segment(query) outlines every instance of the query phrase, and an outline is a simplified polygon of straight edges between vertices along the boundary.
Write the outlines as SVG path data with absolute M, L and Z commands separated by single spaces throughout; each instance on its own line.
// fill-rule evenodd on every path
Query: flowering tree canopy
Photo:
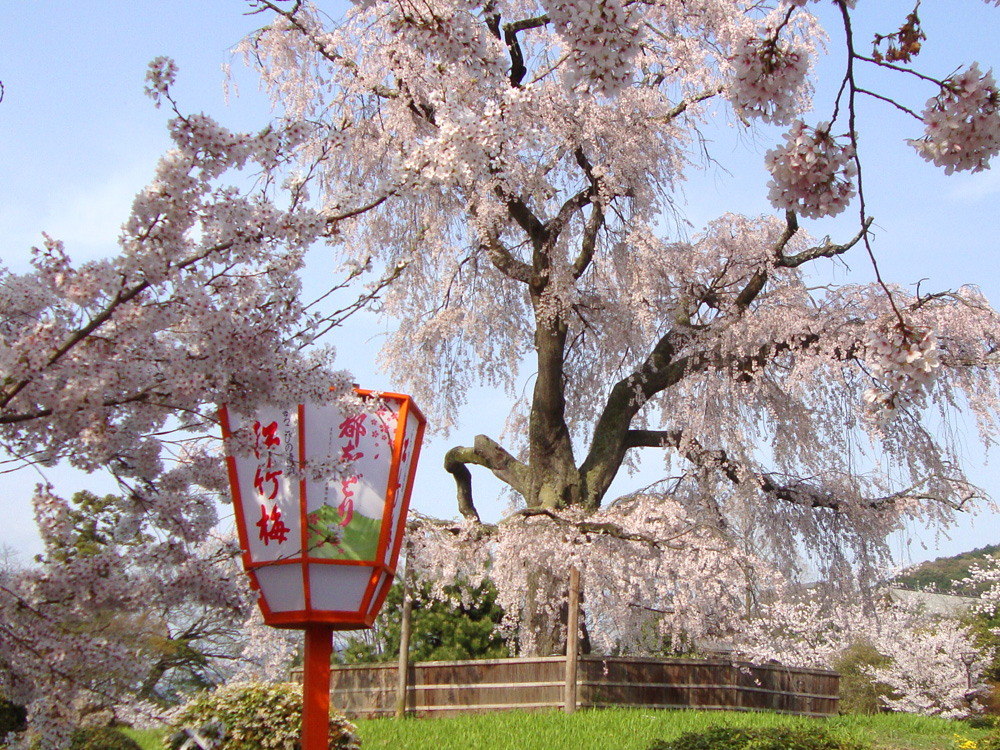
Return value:
M 762 4 L 717 0 L 695 2 L 367 0 L 333 24 L 311 3 L 258 1 L 274 19 L 242 48 L 288 119 L 307 122 L 298 155 L 301 173 L 315 178 L 325 212 L 341 212 L 368 195 L 370 209 L 338 223 L 338 256 L 352 266 L 406 267 L 381 301 L 381 312 L 399 322 L 382 351 L 382 364 L 446 429 L 454 423 L 468 387 L 480 381 L 506 389 L 514 403 L 504 440 L 484 435 L 447 453 L 446 468 L 457 481 L 459 509 L 470 526 L 448 532 L 483 540 L 469 467 L 482 467 L 503 480 L 520 503 L 521 542 L 511 541 L 512 554 L 561 569 L 572 555 L 552 556 L 561 539 L 585 546 L 604 536 L 639 547 L 665 534 L 682 546 L 707 529 L 728 549 L 745 549 L 788 570 L 806 549 L 826 574 L 853 567 L 868 575 L 884 558 L 883 538 L 905 518 L 944 523 L 982 494 L 964 475 L 955 446 L 933 429 L 934 420 L 961 405 L 975 416 L 980 436 L 989 445 L 996 435 L 995 313 L 974 287 L 939 293 L 906 292 L 877 277 L 876 284 L 809 287 L 808 274 L 818 260 L 870 253 L 856 99 L 873 97 L 913 115 L 915 151 L 948 171 L 983 169 L 1000 148 L 996 82 L 976 65 L 939 79 L 913 68 L 923 35 L 916 10 L 865 54 L 853 32 L 854 2 L 837 0 L 831 34 L 846 50 L 842 82 L 835 100 L 818 105 L 826 120 L 809 122 L 811 63 L 824 33 L 805 1 Z M 769 197 L 779 216 L 723 215 L 693 238 L 667 236 L 663 221 L 677 209 L 675 192 L 694 160 L 704 119 L 726 106 L 749 128 L 755 120 L 788 126 L 787 136 L 766 155 Z M 650 452 L 663 456 L 674 481 L 626 503 L 608 504 L 606 494 L 616 474 Z M 799 219 L 837 215 L 855 199 L 861 213 L 856 236 L 816 243 L 799 227 Z M 930 96 L 923 112 L 866 82 L 875 70 L 916 79 Z M 545 524 L 551 545 L 532 538 L 528 527 Z M 520 369 L 531 371 L 530 392 L 521 397 Z

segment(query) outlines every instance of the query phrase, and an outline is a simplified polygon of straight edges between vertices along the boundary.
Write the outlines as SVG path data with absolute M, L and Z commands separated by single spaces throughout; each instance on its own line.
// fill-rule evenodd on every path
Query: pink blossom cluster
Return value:
M 981 563 L 977 563 L 970 568 L 969 576 L 960 582 L 963 586 L 982 591 L 976 606 L 976 611 L 989 615 L 1000 614 L 1000 555 L 995 554 L 988 557 Z M 1000 635 L 1000 630 L 996 631 Z
M 572 88 L 583 82 L 591 92 L 612 97 L 619 92 L 631 81 L 634 56 L 638 53 L 638 30 L 634 25 L 621 0 L 544 0 L 543 4 L 561 36 L 567 41 L 571 51 L 570 68 L 565 77 L 566 84 Z
M 593 644 L 603 652 L 649 653 L 661 649 L 667 635 L 678 648 L 688 639 L 716 637 L 737 627 L 742 611 L 740 598 L 745 589 L 748 571 L 758 571 L 765 580 L 777 583 L 782 576 L 763 560 L 740 549 L 715 528 L 699 522 L 693 509 L 670 497 L 639 494 L 591 514 L 569 509 L 542 515 L 512 515 L 490 535 L 476 527 L 422 519 L 410 529 L 408 568 L 440 588 L 459 578 L 476 586 L 487 576 L 498 588 L 498 603 L 505 609 L 504 634 L 524 654 L 545 653 L 565 637 L 565 623 L 560 624 L 560 607 L 564 604 L 570 567 L 580 569 L 586 600 L 587 629 Z
M 765 157 L 765 164 L 771 175 L 768 198 L 773 206 L 780 209 L 794 210 L 810 219 L 836 215 L 843 211 L 856 192 L 854 181 L 858 171 L 854 162 L 855 152 L 853 146 L 838 144 L 829 131 L 830 125 L 822 122 L 813 129 L 800 120 L 795 120 L 785 138 L 785 143 L 768 151 Z
M 923 158 L 945 169 L 946 174 L 966 170 L 977 172 L 988 168 L 990 159 L 1000 152 L 1000 93 L 991 72 L 981 73 L 976 62 L 965 71 L 944 80 L 940 93 L 928 100 L 922 116 L 925 126 L 925 135 L 921 138 L 909 141 Z
M 161 98 L 167 94 L 169 87 L 175 82 L 178 71 L 176 64 L 171 58 L 164 56 L 157 56 L 149 65 L 145 79 L 146 83 L 145 93 L 156 102 L 156 107 L 160 106 Z
M 728 95 L 737 113 L 743 116 L 760 118 L 763 122 L 784 125 L 790 124 L 800 108 L 796 93 L 805 85 L 809 66 L 809 58 L 805 53 L 771 39 L 748 38 L 742 42 L 732 60 L 732 81 L 728 90 Z
M 889 329 L 881 328 L 870 333 L 866 346 L 866 359 L 873 374 L 882 384 L 883 388 L 869 387 L 863 394 L 864 401 L 879 423 L 886 424 L 895 414 L 900 397 L 910 400 L 918 398 L 932 385 L 939 372 L 940 361 L 936 335 L 933 329 L 907 326 L 898 323 Z
M 0 593 L 0 651 L 6 660 L 0 679 L 3 693 L 30 706 L 33 727 L 59 748 L 65 728 L 79 718 L 70 707 L 78 697 L 122 704 L 133 696 L 149 656 L 103 633 L 82 633 L 74 625 L 106 610 L 131 616 L 140 609 L 224 611 L 242 623 L 251 599 L 242 576 L 213 566 L 233 557 L 208 541 L 219 520 L 215 503 L 229 496 L 218 449 L 217 409 L 222 402 L 249 412 L 262 402 L 336 398 L 350 391 L 351 376 L 333 370 L 333 351 L 313 341 L 329 320 L 306 310 L 298 275 L 306 248 L 329 229 L 325 217 L 311 204 L 303 180 L 284 181 L 290 153 L 309 133 L 304 125 L 270 125 L 258 134 L 232 133 L 207 116 L 178 116 L 169 124 L 174 147 L 163 156 L 149 185 L 136 196 L 120 236 L 117 255 L 74 265 L 61 241 L 49 238 L 33 254 L 33 271 L 19 275 L 0 268 L 0 446 L 10 456 L 26 456 L 28 463 L 51 465 L 64 460 L 85 471 L 109 470 L 124 489 L 107 549 L 72 561 L 14 573 Z M 42 489 L 35 500 L 38 525 L 47 546 L 66 545 L 72 531 L 65 502 Z M 256 170 L 267 187 L 250 196 L 224 179 L 247 166 Z M 174 67 L 159 59 L 150 70 L 151 87 L 168 101 Z

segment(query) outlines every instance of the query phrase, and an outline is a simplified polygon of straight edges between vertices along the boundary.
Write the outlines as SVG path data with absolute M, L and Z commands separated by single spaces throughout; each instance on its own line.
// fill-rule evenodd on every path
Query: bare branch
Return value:
M 486 468 L 515 491 L 527 497 L 528 481 L 528 467 L 516 459 L 497 443 L 485 435 L 477 435 L 473 447 L 456 446 L 446 453 L 444 467 L 455 479 L 457 486 L 459 510 L 465 518 L 479 522 L 481 521 L 473 503 L 471 474 L 468 468 L 468 464 L 480 465 Z
M 830 258 L 842 255 L 862 241 L 874 221 L 874 217 L 867 217 L 861 229 L 851 240 L 843 244 L 834 244 L 827 238 L 823 245 L 808 249 L 794 256 L 787 256 L 781 255 L 776 263 L 777 266 L 787 268 L 795 268 L 813 260 L 823 257 Z
M 593 258 L 596 248 L 597 235 L 604 224 L 604 213 L 600 202 L 593 202 L 591 215 L 587 222 L 581 242 L 581 250 L 574 263 L 573 277 L 578 280 L 589 266 Z M 575 155 L 577 162 L 584 171 L 591 185 L 591 190 L 594 196 L 598 196 L 599 188 L 597 178 L 593 175 L 592 166 L 581 148 L 577 148 Z

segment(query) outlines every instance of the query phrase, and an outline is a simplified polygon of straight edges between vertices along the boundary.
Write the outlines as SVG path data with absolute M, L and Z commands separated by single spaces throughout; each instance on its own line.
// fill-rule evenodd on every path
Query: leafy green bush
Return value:
M 961 720 L 964 725 L 974 729 L 991 729 L 1000 727 L 1000 717 L 986 714 L 978 714 L 967 717 Z
M 76 729 L 71 736 L 70 750 L 142 750 L 141 746 L 132 739 L 119 730 L 111 727 L 90 727 Z
M 755 728 L 744 728 L 717 726 L 702 732 L 687 733 L 669 742 L 659 740 L 650 745 L 649 750 L 860 750 L 863 746 L 835 738 L 820 727 L 796 728 L 773 727 Z
M 886 710 L 880 698 L 889 696 L 891 692 L 890 687 L 875 681 L 866 672 L 866 668 L 887 666 L 891 662 L 891 658 L 882 654 L 867 642 L 857 641 L 847 648 L 833 664 L 833 668 L 840 673 L 839 692 L 839 709 L 841 714 L 862 714 L 871 715 Z
M 222 686 L 212 692 L 201 695 L 177 710 L 172 717 L 171 723 L 178 730 L 164 740 L 167 750 L 177 750 L 196 732 L 219 742 L 214 746 L 219 750 L 261 750 L 269 748 L 284 750 L 301 750 L 302 687 L 292 683 L 269 684 L 253 683 L 235 683 Z M 331 709 L 330 718 L 329 749 L 334 750 L 358 750 L 360 746 L 356 727 Z
M 430 583 L 425 582 L 413 593 L 414 605 L 412 612 L 409 656 L 410 662 L 504 658 L 511 655 L 496 627 L 503 618 L 503 610 L 496 602 L 497 590 L 488 580 L 482 586 L 466 590 L 466 600 L 463 605 L 463 584 L 450 585 L 444 589 L 451 601 L 442 601 L 432 596 Z M 341 659 L 347 664 L 393 661 L 398 659 L 402 625 L 403 585 L 394 584 L 372 630 L 349 637 L 340 653 Z

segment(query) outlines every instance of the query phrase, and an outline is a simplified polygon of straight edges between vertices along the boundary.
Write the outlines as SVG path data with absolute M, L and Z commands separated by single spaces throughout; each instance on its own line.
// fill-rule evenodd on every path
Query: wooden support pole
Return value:
M 564 710 L 568 715 L 575 712 L 577 701 L 579 628 L 580 592 L 580 572 L 575 566 L 571 569 L 568 602 L 567 633 L 566 650 L 566 677 Z
M 405 718 L 407 692 L 408 672 L 408 655 L 410 639 L 412 610 L 411 586 L 410 576 L 404 575 L 403 608 L 401 618 L 401 628 L 398 664 L 398 676 L 395 711 L 395 719 L 401 719 Z
M 309 624 L 305 630 L 305 640 L 303 676 L 302 750 L 327 750 L 329 746 L 330 666 L 332 651 L 332 628 L 326 624 Z

